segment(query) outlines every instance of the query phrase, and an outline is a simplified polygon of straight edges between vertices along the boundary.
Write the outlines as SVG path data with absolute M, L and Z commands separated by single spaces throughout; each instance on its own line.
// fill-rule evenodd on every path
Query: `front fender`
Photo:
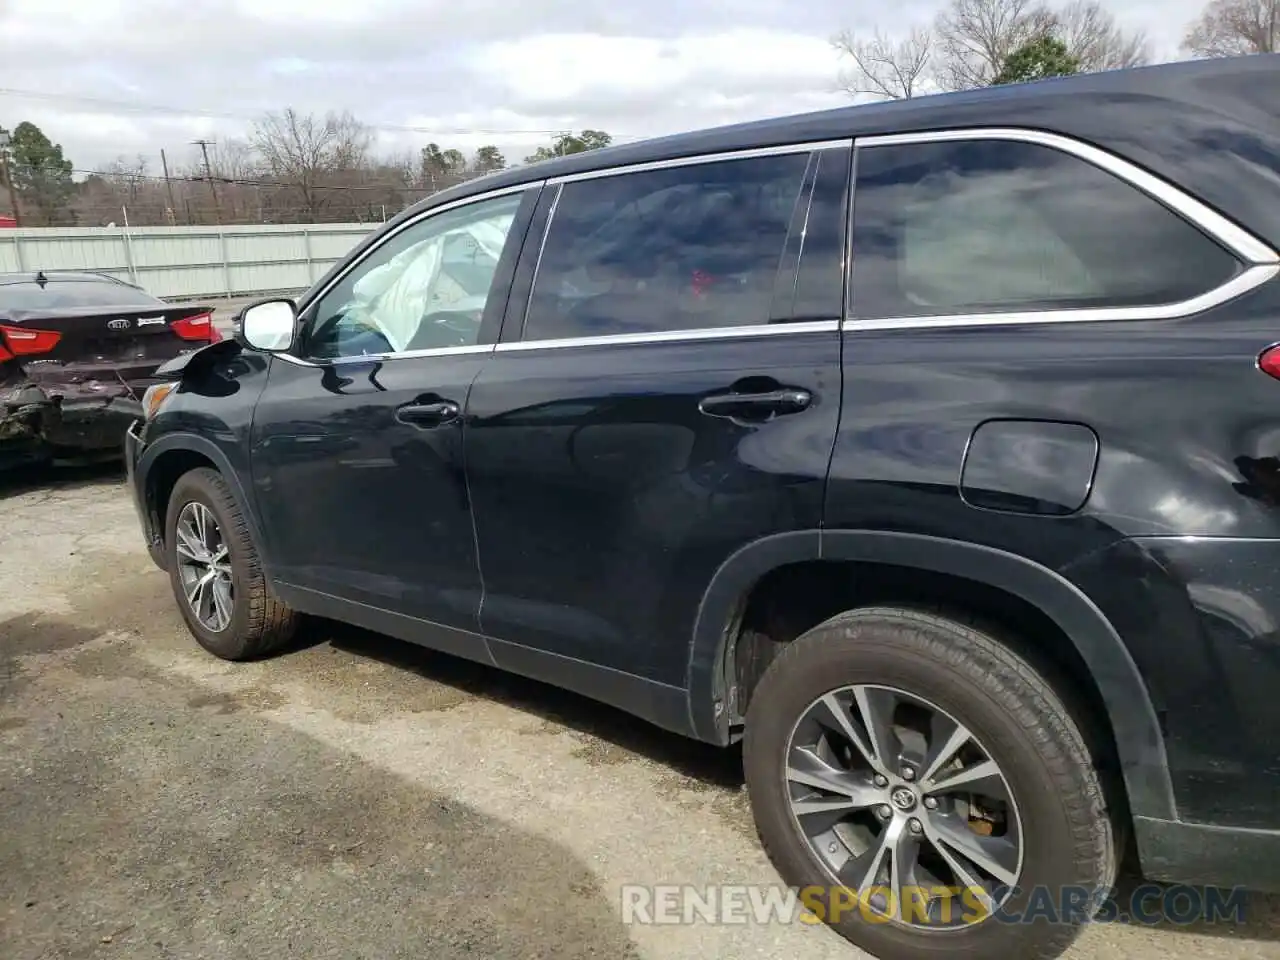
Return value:
M 877 531 L 844 530 L 796 532 L 765 538 L 740 549 L 721 566 L 704 595 L 695 624 L 688 673 L 690 721 L 699 738 L 726 744 L 730 735 L 725 708 L 723 663 L 727 640 L 739 615 L 739 604 L 764 574 L 784 564 L 817 559 L 889 564 L 978 581 L 1021 598 L 1050 618 L 1074 644 L 1101 693 L 1114 735 L 1131 808 L 1135 815 L 1175 820 L 1175 808 L 1163 737 L 1151 698 L 1134 661 L 1113 626 L 1089 598 L 1059 573 L 1025 558 L 989 547 L 917 534 Z

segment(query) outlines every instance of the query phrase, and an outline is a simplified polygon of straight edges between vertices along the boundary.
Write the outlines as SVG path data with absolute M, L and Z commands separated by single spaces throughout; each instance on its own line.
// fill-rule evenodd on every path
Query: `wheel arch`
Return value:
M 859 530 L 851 531 L 797 531 L 767 537 L 742 547 L 721 565 L 704 595 L 695 621 L 687 674 L 691 726 L 700 738 L 719 743 L 729 742 L 729 655 L 742 622 L 746 601 L 762 578 L 785 565 L 817 561 L 849 561 L 898 567 L 974 581 L 1018 598 L 1046 616 L 1070 642 L 1098 689 L 1114 739 L 1128 802 L 1134 815 L 1176 819 L 1172 788 L 1158 715 L 1137 667 L 1114 627 L 1086 595 L 1056 572 L 1024 557 L 981 545 L 918 534 Z
M 163 542 L 164 520 L 168 498 L 177 480 L 188 471 L 203 466 L 216 470 L 230 487 L 239 504 L 259 554 L 264 571 L 270 571 L 269 561 L 263 548 L 264 542 L 253 502 L 248 496 L 239 474 L 224 451 L 208 438 L 192 433 L 168 433 L 147 445 L 136 468 L 141 477 L 141 488 L 145 493 L 145 506 L 153 539 Z

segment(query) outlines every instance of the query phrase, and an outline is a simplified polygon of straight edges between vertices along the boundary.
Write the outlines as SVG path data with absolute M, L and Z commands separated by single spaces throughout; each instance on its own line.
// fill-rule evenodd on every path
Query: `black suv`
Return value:
M 266 300 L 243 311 L 239 335 L 168 364 L 126 441 L 132 484 L 147 540 L 197 641 L 225 659 L 258 657 L 283 645 L 301 613 L 338 619 L 584 693 L 680 734 L 742 748 L 757 828 L 786 884 L 832 896 L 818 915 L 879 957 L 1051 957 L 1065 948 L 1093 908 L 1056 913 L 1057 922 L 1017 922 L 1035 897 L 1069 905 L 1110 886 L 1128 849 L 1151 879 L 1280 887 L 1280 427 L 1280 56 L 1170 65 L 790 117 L 608 149 L 494 174 L 427 199 L 369 237 L 300 301 Z

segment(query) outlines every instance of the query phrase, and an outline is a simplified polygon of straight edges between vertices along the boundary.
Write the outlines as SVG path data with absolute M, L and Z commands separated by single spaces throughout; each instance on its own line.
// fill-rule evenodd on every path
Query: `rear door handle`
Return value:
M 421 427 L 431 427 L 443 425 L 456 419 L 461 411 L 458 405 L 450 400 L 426 403 L 413 403 L 397 408 L 396 419 L 401 422 Z
M 809 391 L 796 388 L 783 388 L 771 391 L 755 393 L 727 393 L 711 395 L 702 399 L 699 404 L 699 410 L 705 415 L 730 419 L 755 421 L 771 419 L 772 417 L 800 412 L 810 405 L 812 397 Z

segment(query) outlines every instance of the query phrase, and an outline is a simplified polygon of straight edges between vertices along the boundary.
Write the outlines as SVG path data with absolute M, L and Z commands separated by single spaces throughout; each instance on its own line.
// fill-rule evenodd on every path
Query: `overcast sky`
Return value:
M 469 151 L 484 143 L 498 143 L 515 159 L 560 129 L 599 128 L 627 139 L 847 103 L 834 86 L 839 67 L 827 39 L 840 28 L 898 30 L 931 19 L 941 0 L 898 0 L 892 3 L 812 0 L 503 0 L 0 0 L 0 127 L 31 119 L 64 148 L 78 169 L 97 168 L 118 156 L 146 153 L 157 173 L 162 146 L 174 164 L 191 161 L 193 138 L 243 136 L 253 115 L 291 105 L 303 111 L 346 109 L 377 128 L 380 152 L 415 149 L 430 140 Z M 1125 26 L 1146 28 L 1158 55 L 1169 58 L 1204 0 L 1111 0 L 1111 8 Z M 75 102 L 75 96 L 135 105 Z

